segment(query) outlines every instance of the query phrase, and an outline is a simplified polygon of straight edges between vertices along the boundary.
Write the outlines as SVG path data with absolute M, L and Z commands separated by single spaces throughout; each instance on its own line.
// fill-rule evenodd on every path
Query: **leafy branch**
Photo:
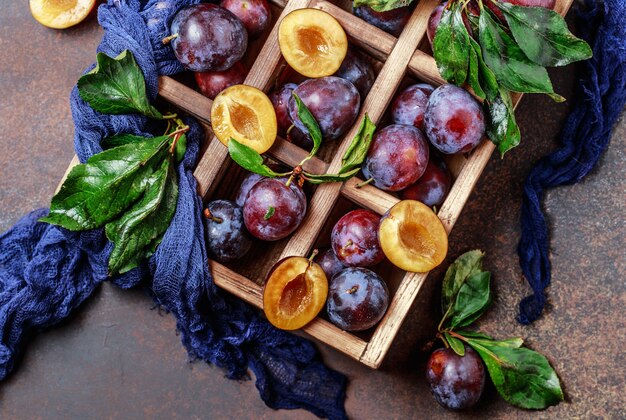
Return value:
M 231 138 L 228 143 L 229 154 L 234 161 L 246 170 L 270 178 L 290 176 L 286 184 L 291 183 L 294 179 L 299 178 L 314 184 L 319 184 L 331 182 L 343 182 L 355 176 L 359 171 L 367 155 L 376 127 L 366 114 L 363 119 L 355 136 L 342 158 L 342 166 L 336 174 L 314 174 L 303 170 L 303 165 L 317 153 L 322 141 L 322 134 L 317 122 L 312 114 L 298 96 L 294 92 L 293 96 L 298 108 L 298 116 L 305 126 L 313 142 L 312 150 L 292 171 L 284 173 L 277 173 L 264 163 L 263 157 L 253 149 Z
M 460 356 L 465 355 L 465 345 L 472 347 L 482 359 L 497 390 L 506 401 L 518 407 L 528 409 L 541 409 L 557 404 L 564 399 L 558 376 L 545 357 L 539 353 L 523 347 L 523 339 L 516 337 L 501 340 L 497 340 L 483 333 L 463 329 L 474 323 L 488 308 L 492 301 L 490 286 L 490 273 L 482 270 L 482 260 L 484 255 L 479 249 L 462 254 L 448 269 L 445 275 L 442 288 L 442 310 L 444 314 L 438 328 L 438 336 L 444 344 Z
M 155 119 L 167 120 L 167 129 L 164 135 L 153 137 L 146 137 L 123 133 L 102 140 L 101 145 L 105 150 L 92 156 L 86 163 L 75 166 L 70 172 L 59 191 L 52 199 L 49 214 L 40 220 L 74 231 L 81 231 L 104 227 L 107 238 L 115 245 L 109 259 L 109 275 L 123 273 L 138 266 L 155 252 L 175 212 L 178 194 L 178 181 L 174 165 L 183 159 L 186 148 L 186 132 L 190 129 L 174 114 L 163 114 L 151 105 L 146 93 L 144 77 L 132 54 L 126 50 L 114 59 L 99 52 L 96 67 L 77 81 L 79 94 L 95 111 L 111 114 L 139 113 Z

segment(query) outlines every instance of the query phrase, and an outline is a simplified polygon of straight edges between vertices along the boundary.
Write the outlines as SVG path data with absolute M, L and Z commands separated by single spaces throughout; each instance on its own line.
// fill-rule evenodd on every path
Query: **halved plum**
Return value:
M 64 29 L 76 25 L 85 19 L 94 7 L 96 2 L 95 0 L 30 0 L 29 3 L 31 14 L 39 23 L 47 27 L 57 29 Z
M 267 151 L 275 141 L 277 134 L 277 119 L 272 103 L 265 93 L 253 87 L 245 85 L 234 85 L 220 92 L 214 100 L 211 110 L 211 123 L 215 136 L 226 146 L 231 137 L 261 154 Z
M 263 299 L 263 306 L 264 312 L 269 322 L 278 328 L 285 330 L 293 330 L 301 328 L 313 320 L 325 305 L 328 292 L 328 280 L 320 265 L 306 258 L 293 256 L 285 258 L 275 264 L 269 274 L 264 288 Z
M 337 20 L 329 14 L 319 9 L 306 8 L 293 11 L 283 18 L 279 26 L 278 37 L 279 46 L 282 54 L 289 65 L 299 73 L 305 76 L 314 78 L 332 75 L 339 69 L 347 53 L 348 43 L 345 32 Z
M 448 245 L 448 239 L 446 231 L 442 223 L 433 210 L 421 202 L 413 200 L 402 200 L 395 205 L 382 217 L 379 228 L 379 241 L 385 256 L 395 265 L 404 270 L 414 272 L 428 272 L 443 262 L 447 253 Z

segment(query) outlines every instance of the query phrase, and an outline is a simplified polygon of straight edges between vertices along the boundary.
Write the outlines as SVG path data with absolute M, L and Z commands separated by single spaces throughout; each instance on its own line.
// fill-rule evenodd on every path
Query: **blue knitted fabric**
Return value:
M 551 282 L 551 267 L 549 257 L 549 231 L 541 206 L 545 190 L 556 186 L 574 184 L 584 178 L 594 167 L 608 146 L 612 128 L 626 104 L 626 0 L 605 0 L 601 2 L 586 0 L 586 10 L 580 11 L 578 22 L 581 35 L 593 47 L 593 58 L 582 64 L 583 73 L 572 110 L 561 132 L 562 147 L 543 158 L 533 167 L 525 183 L 521 215 L 521 237 L 518 247 L 520 266 L 534 293 L 520 301 L 519 323 L 528 324 L 540 317 L 546 302 L 544 290 Z
M 344 376 L 325 367 L 313 345 L 307 340 L 274 328 L 261 318 L 258 312 L 239 300 L 219 291 L 214 284 L 208 269 L 202 216 L 202 202 L 196 191 L 196 181 L 192 173 L 198 159 L 200 143 L 205 135 L 196 121 L 188 120 L 189 126 L 187 153 L 178 168 L 179 194 L 176 212 L 161 244 L 145 266 L 114 278 L 107 278 L 108 259 L 112 248 L 101 229 L 77 233 L 36 221 L 48 211 L 39 209 L 26 216 L 0 238 L 0 380 L 11 372 L 28 336 L 63 320 L 85 301 L 102 281 L 109 280 L 123 288 L 145 285 L 149 287 L 156 302 L 175 316 L 183 343 L 192 359 L 200 359 L 225 369 L 228 377 L 234 379 L 248 378 L 248 368 L 256 375 L 256 385 L 263 400 L 271 408 L 303 408 L 321 417 L 346 418 L 344 407 L 346 380 Z M 98 19 L 106 32 L 97 50 L 114 57 L 127 48 L 131 51 L 144 73 L 150 99 L 157 99 L 158 76 L 181 72 L 183 68 L 174 57 L 170 47 L 162 45 L 161 39 L 169 34 L 169 21 L 181 7 L 198 2 L 193 0 L 152 0 L 147 2 L 111 0 L 99 8 Z M 101 150 L 100 140 L 116 134 L 129 133 L 149 135 L 154 128 L 147 118 L 137 115 L 104 115 L 94 111 L 81 100 L 75 87 L 71 95 L 71 105 L 75 128 L 75 150 L 82 162 Z

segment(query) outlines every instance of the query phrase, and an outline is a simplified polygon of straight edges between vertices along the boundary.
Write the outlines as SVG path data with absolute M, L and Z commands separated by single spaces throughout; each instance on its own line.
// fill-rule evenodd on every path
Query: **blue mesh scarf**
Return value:
M 202 202 L 196 191 L 196 181 L 192 173 L 197 161 L 203 133 L 197 122 L 187 120 L 191 127 L 185 158 L 178 167 L 179 194 L 176 212 L 161 244 L 145 266 L 113 278 L 107 278 L 108 259 L 112 248 L 101 229 L 77 233 L 36 221 L 47 213 L 46 209 L 37 210 L 26 216 L 0 238 L 0 379 L 5 378 L 12 370 L 28 336 L 63 320 L 85 301 L 102 281 L 108 280 L 123 288 L 148 285 L 156 302 L 175 316 L 183 343 L 192 359 L 200 359 L 223 368 L 230 379 L 248 378 L 248 368 L 254 373 L 261 398 L 272 408 L 303 408 L 321 417 L 346 418 L 344 407 L 346 380 L 344 376 L 325 367 L 311 342 L 275 328 L 261 318 L 256 310 L 218 290 L 213 282 L 208 268 L 202 219 Z M 168 24 L 175 12 L 184 6 L 198 2 L 193 0 L 151 0 L 147 2 L 112 0 L 99 8 L 98 19 L 105 32 L 98 51 L 114 57 L 128 48 L 144 72 L 149 97 L 155 101 L 158 89 L 158 77 L 184 71 L 168 46 L 163 46 L 161 39 L 169 34 Z M 152 128 L 147 118 L 137 115 L 104 115 L 94 111 L 81 100 L 75 87 L 71 94 L 71 105 L 75 128 L 75 150 L 82 163 L 101 150 L 100 140 L 122 132 L 148 136 Z
M 518 252 L 521 268 L 534 293 L 520 301 L 519 323 L 529 324 L 540 317 L 546 303 L 545 288 L 549 286 L 551 279 L 551 266 L 549 258 L 549 231 L 541 206 L 545 190 L 561 185 L 575 184 L 586 176 L 594 167 L 608 146 L 612 128 L 626 103 L 626 0 L 607 0 L 602 1 L 586 0 L 586 9 L 579 12 L 578 26 L 582 37 L 593 47 L 593 58 L 581 64 L 583 72 L 571 112 L 566 121 L 560 136 L 562 144 L 558 150 L 543 158 L 533 167 L 525 183 L 521 215 L 521 237 L 518 247 Z

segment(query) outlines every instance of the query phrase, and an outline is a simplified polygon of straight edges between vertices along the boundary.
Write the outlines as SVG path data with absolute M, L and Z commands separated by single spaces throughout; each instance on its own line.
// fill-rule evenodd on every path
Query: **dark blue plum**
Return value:
M 205 228 L 208 252 L 211 257 L 220 262 L 226 263 L 232 261 L 242 258 L 249 250 L 252 244 L 252 240 L 244 226 L 242 208 L 232 201 L 224 200 L 216 200 L 209 203 L 205 212 Z
M 371 328 L 382 319 L 389 305 L 389 293 L 385 282 L 373 271 L 363 268 L 351 267 L 345 269 L 333 277 L 330 284 L 327 305 L 327 313 L 331 322 L 346 331 L 361 331 Z
M 384 12 L 377 12 L 367 6 L 360 6 L 354 9 L 354 14 L 369 23 L 396 37 L 398 37 L 408 21 L 411 14 L 411 10 L 408 6 L 398 8 Z
M 319 264 L 329 280 L 336 274 L 346 268 L 337 257 L 332 249 L 328 248 L 329 249 L 322 250 L 318 256 L 314 261 Z
M 348 80 L 357 88 L 362 100 L 366 97 L 370 90 L 374 82 L 376 77 L 373 66 L 369 60 L 365 58 L 363 54 L 353 49 L 348 49 L 347 54 L 342 63 L 340 69 L 333 75 Z

